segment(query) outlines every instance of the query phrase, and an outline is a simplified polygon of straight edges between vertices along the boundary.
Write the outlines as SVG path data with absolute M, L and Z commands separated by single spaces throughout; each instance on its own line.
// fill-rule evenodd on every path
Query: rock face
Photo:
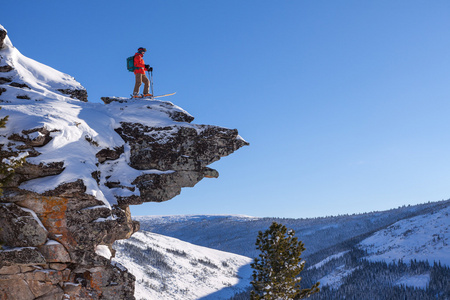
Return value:
M 5 39 L 7 35 L 7 31 L 3 28 L 0 28 L 0 49 L 2 49 L 4 44 L 4 39 Z
M 1 181 L 8 175 L 0 201 L 0 299 L 134 299 L 134 276 L 121 266 L 110 262 L 115 252 L 112 246 L 116 240 L 128 238 L 139 229 L 139 223 L 131 219 L 129 205 L 166 201 L 179 194 L 183 187 L 192 187 L 202 179 L 218 177 L 218 172 L 206 166 L 248 144 L 238 134 L 237 130 L 213 126 L 191 124 L 194 117 L 170 102 L 137 100 L 112 97 L 101 98 L 106 104 L 87 103 L 87 94 L 82 86 L 71 77 L 24 57 L 13 46 L 0 24 L 0 118 L 9 115 L 6 127 L 0 130 L 0 157 L 5 165 L 26 156 L 21 166 L 0 176 Z M 39 78 L 53 78 L 48 82 L 41 82 Z M 19 73 L 24 69 L 34 71 L 24 74 Z M 30 79 L 30 73 L 39 75 Z M 51 76 L 39 76 L 40 72 Z

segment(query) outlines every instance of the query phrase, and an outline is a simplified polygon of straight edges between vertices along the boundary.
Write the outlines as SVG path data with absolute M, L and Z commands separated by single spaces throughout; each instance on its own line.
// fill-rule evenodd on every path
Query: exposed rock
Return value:
M 180 194 L 183 187 L 193 187 L 205 177 L 212 178 L 217 178 L 219 173 L 215 170 L 209 168 L 205 168 L 201 171 L 195 171 L 191 170 L 181 171 L 176 171 L 164 174 L 146 174 L 138 177 L 133 184 L 136 184 L 140 191 L 140 196 L 119 197 L 118 201 L 120 205 L 136 205 L 141 204 L 144 202 L 161 202 L 169 200 Z
M 23 83 L 11 82 L 9 85 L 13 87 L 24 88 L 32 89 L 28 86 L 29 85 Z
M 3 29 L 0 28 L 0 48 L 1 50 L 4 46 L 4 39 L 5 39 L 7 35 L 7 31 Z
M 10 180 L 6 183 L 5 187 L 14 188 L 12 187 L 17 187 L 22 183 L 26 181 L 38 178 L 60 174 L 64 169 L 64 162 L 54 162 L 46 164 L 40 163 L 39 165 L 35 165 L 25 162 L 22 166 L 17 168 L 14 173 Z M 0 178 L 4 178 L 1 174 Z M 6 195 L 8 194 L 6 191 Z
M 46 260 L 46 262 L 70 262 L 72 261 L 68 252 L 63 245 L 59 243 L 54 241 L 50 241 L 44 245 L 39 246 L 38 249 L 43 255 Z
M 35 248 L 31 247 L 25 247 L 23 248 L 16 248 L 10 249 L 0 250 L 0 267 L 6 266 L 17 265 L 42 265 L 46 263 L 45 259 L 41 253 Z M 1 285 L 1 281 L 0 284 Z
M 128 103 L 126 102 L 133 100 L 129 98 L 119 97 L 101 97 L 101 99 L 105 104 L 109 104 L 113 102 L 124 103 Z
M 31 300 L 36 299 L 30 288 L 27 281 L 25 281 L 22 277 L 18 275 L 5 277 L 0 275 L 0 299 L 12 299 Z
M 82 89 L 77 90 L 67 89 L 58 89 L 59 92 L 69 95 L 72 98 L 77 99 L 84 102 L 88 102 L 88 95 L 86 90 L 80 90 Z
M 134 277 L 125 270 L 110 265 L 109 261 L 95 254 L 95 245 L 102 244 L 111 245 L 115 240 L 130 237 L 132 233 L 139 229 L 138 223 L 132 220 L 127 206 L 125 210 L 117 207 L 112 210 L 108 208 L 92 196 L 86 194 L 86 189 L 81 180 L 60 186 L 58 189 L 50 191 L 44 195 L 40 195 L 18 190 L 12 194 L 9 190 L 6 200 L 13 198 L 17 204 L 3 204 L 7 208 L 14 206 L 17 210 L 19 205 L 34 211 L 48 232 L 49 238 L 53 240 L 34 248 L 18 248 L 21 250 L 0 250 L 0 271 L 11 273 L 18 270 L 10 268 L 5 271 L 1 267 L 5 262 L 8 266 L 20 264 L 25 265 L 49 264 L 48 267 L 55 270 L 50 277 L 43 277 L 44 273 L 38 273 L 31 277 L 27 275 L 37 273 L 19 273 L 28 277 L 11 277 L 6 281 L 0 280 L 0 291 L 7 290 L 23 281 L 27 283 L 34 297 L 52 297 L 66 293 L 77 299 L 133 299 L 134 285 Z M 23 227 L 18 227 L 17 231 L 22 234 Z M 118 286 L 111 286 L 111 282 L 115 282 Z M 110 294 L 117 298 L 109 298 Z M 36 299 L 32 297 L 22 299 Z M 59 288 L 62 283 L 64 288 Z
M 12 82 L 12 79 L 7 77 L 0 77 L 0 84 L 4 84 Z
M 22 134 L 21 135 L 17 134 L 13 134 L 8 138 L 11 140 L 15 141 L 19 141 L 24 143 L 29 147 L 22 147 L 22 149 L 30 149 L 33 147 L 41 147 L 47 144 L 52 138 L 50 135 L 51 132 L 44 127 L 40 127 L 42 128 L 35 128 L 28 130 L 22 130 Z
M 40 281 L 36 280 L 28 280 L 28 285 L 35 298 L 41 300 L 46 299 L 50 300 L 57 299 L 62 299 L 64 292 L 61 287 L 57 286 L 59 285 L 54 285 L 54 283 L 45 281 L 45 282 Z
M 41 226 L 39 220 L 33 216 L 31 212 L 27 211 L 12 203 L 0 204 L 0 243 L 13 247 L 33 247 L 42 245 L 46 243 L 48 233 L 46 229 Z
M 238 132 L 234 129 L 229 129 L 213 126 L 198 125 L 196 128 L 178 126 L 159 128 L 152 128 L 139 124 L 126 123 L 122 122 L 120 128 L 116 129 L 123 139 L 130 144 L 131 148 L 130 165 L 134 168 L 141 170 L 155 169 L 160 170 L 191 170 L 200 171 L 206 166 L 218 160 L 222 157 L 230 154 L 248 143 L 238 137 Z
M 52 269 L 56 270 L 61 271 L 67 268 L 68 266 L 68 264 L 60 263 L 51 263 L 50 262 L 49 267 Z
M 4 92 L 8 91 L 4 88 L 0 88 L 0 95 Z
M 22 271 L 19 265 L 13 265 L 11 266 L 5 266 L 1 268 L 0 269 L 0 275 L 8 275 L 17 274 L 21 272 L 23 272 Z
M 0 66 L 0 72 L 4 73 L 12 71 L 14 68 L 12 66 L 8 65 L 3 65 L 5 66 Z
M 118 147 L 113 149 L 107 148 L 108 149 L 103 149 L 96 154 L 97 160 L 98 158 L 99 163 L 102 163 L 108 160 L 114 160 L 119 158 L 122 153 L 124 153 L 124 147 L 122 146 L 123 147 Z

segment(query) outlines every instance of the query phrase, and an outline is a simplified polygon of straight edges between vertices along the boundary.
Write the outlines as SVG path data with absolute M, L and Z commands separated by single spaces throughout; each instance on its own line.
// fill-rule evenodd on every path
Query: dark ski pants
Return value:
M 149 93 L 149 86 L 150 82 L 146 75 L 144 74 L 137 73 L 136 75 L 135 73 L 136 78 L 134 90 L 133 94 L 138 94 L 139 92 L 140 87 L 143 81 L 144 85 L 143 95 L 144 93 L 144 95 Z

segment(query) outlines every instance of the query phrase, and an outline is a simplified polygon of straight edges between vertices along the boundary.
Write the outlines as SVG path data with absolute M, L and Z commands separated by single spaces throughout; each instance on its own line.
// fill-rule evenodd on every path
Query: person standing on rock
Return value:
M 152 68 L 144 63 L 143 57 L 146 51 L 146 48 L 140 47 L 134 57 L 134 65 L 135 69 L 134 72 L 136 80 L 135 81 L 135 85 L 133 93 L 133 98 L 152 97 L 153 95 L 149 93 L 150 82 L 145 73 L 145 71 L 152 71 Z M 139 90 L 142 83 L 144 83 L 144 87 L 143 94 L 139 96 Z

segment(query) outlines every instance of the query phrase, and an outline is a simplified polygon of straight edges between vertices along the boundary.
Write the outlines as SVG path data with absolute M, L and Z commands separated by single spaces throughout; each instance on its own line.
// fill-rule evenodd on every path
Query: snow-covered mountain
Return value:
M 327 249 L 348 240 L 357 238 L 359 243 L 365 237 L 398 221 L 416 216 L 430 213 L 449 206 L 450 201 L 441 201 L 412 206 L 406 206 L 381 212 L 302 219 L 276 218 L 260 218 L 238 215 L 207 215 L 167 216 L 147 216 L 135 217 L 141 224 L 141 229 L 177 238 L 195 244 L 220 250 L 227 251 L 250 257 L 256 257 L 257 253 L 254 246 L 258 231 L 265 230 L 275 221 L 295 230 L 296 234 L 306 245 L 306 250 L 304 254 L 307 257 Z
M 186 300 L 195 299 L 209 299 L 213 300 L 228 299 L 236 293 L 246 289 L 250 283 L 251 270 L 249 265 L 251 258 L 195 245 L 176 239 L 144 231 L 135 234 L 129 239 L 116 242 L 114 247 L 118 250 L 114 261 L 118 262 L 127 268 L 136 278 L 136 288 L 135 295 L 137 300 L 146 299 L 182 299 Z
M 415 299 L 447 299 L 450 295 L 450 256 L 449 235 L 450 219 L 448 215 L 450 211 L 450 200 L 400 208 L 388 211 L 363 214 L 311 219 L 294 219 L 260 218 L 245 216 L 222 216 L 218 215 L 200 216 L 157 216 L 137 217 L 144 229 L 175 237 L 193 243 L 235 253 L 245 254 L 249 257 L 255 257 L 254 244 L 258 230 L 266 230 L 272 222 L 276 221 L 296 230 L 296 235 L 304 242 L 307 249 L 302 257 L 306 260 L 306 267 L 302 275 L 302 284 L 306 287 L 317 281 L 321 281 L 322 291 L 311 299 L 342 299 L 346 297 L 356 299 Z M 248 292 L 241 292 L 233 299 L 248 299 Z M 177 299 L 184 299 L 179 295 Z
M 365 250 L 369 254 L 365 257 L 372 261 L 384 261 L 389 262 L 401 260 L 405 261 L 416 260 L 427 261 L 431 262 L 435 261 L 450 266 L 450 206 L 437 211 L 402 220 L 395 223 L 382 230 L 378 231 L 358 244 L 361 249 Z
M 450 230 L 450 205 L 439 210 L 402 220 L 372 234 L 347 250 L 327 257 L 309 268 L 313 273 L 320 274 L 320 269 L 326 269 L 326 275 L 315 279 L 335 290 L 339 290 L 343 286 L 349 286 L 349 276 L 356 271 L 360 272 L 364 268 L 371 269 L 381 265 L 388 270 L 384 284 L 399 287 L 403 286 L 425 290 L 429 287 L 437 284 L 437 282 L 443 283 L 442 290 L 448 294 L 450 290 L 449 276 L 450 258 L 449 234 Z M 443 276 L 433 276 L 433 273 L 443 272 Z M 374 275 L 380 270 L 373 270 Z

